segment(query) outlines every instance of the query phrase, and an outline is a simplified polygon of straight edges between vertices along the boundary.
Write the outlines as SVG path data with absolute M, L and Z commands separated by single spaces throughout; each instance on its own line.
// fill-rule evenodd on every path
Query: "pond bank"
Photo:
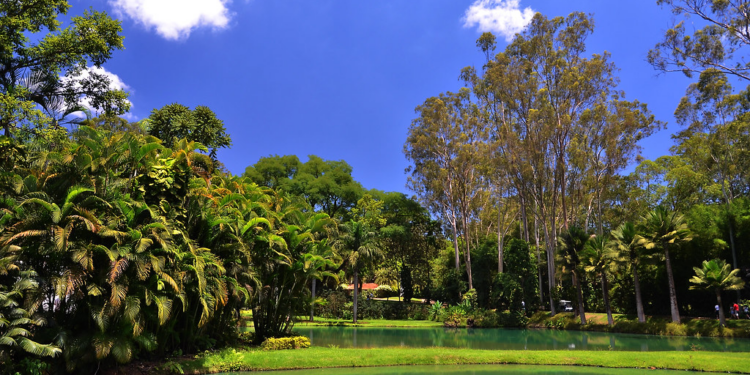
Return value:
M 546 351 L 484 350 L 445 348 L 401 348 L 351 349 L 313 347 L 308 349 L 273 351 L 265 351 L 254 349 L 227 349 L 204 355 L 199 358 L 179 362 L 185 374 L 201 374 L 234 371 L 248 371 L 294 369 L 412 365 L 502 364 L 595 366 L 599 367 L 616 368 L 664 369 L 715 372 L 750 373 L 750 356 L 746 353 L 706 352 L 695 351 L 683 352 L 638 352 L 636 356 L 631 352 L 601 351 Z

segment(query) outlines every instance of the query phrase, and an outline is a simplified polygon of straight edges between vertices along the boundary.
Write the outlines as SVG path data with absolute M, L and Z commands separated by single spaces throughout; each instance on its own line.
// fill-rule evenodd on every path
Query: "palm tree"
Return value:
M 714 291 L 716 295 L 719 308 L 719 316 L 721 326 L 725 326 L 725 317 L 721 297 L 721 290 L 739 290 L 744 286 L 744 282 L 741 278 L 737 276 L 739 269 L 731 270 L 731 266 L 723 260 L 714 259 L 709 261 L 702 261 L 702 268 L 694 267 L 695 275 L 689 281 L 695 285 L 690 286 L 690 290 L 703 290 Z
M 580 255 L 590 236 L 582 229 L 576 226 L 571 226 L 568 230 L 563 232 L 558 238 L 559 244 L 557 254 L 558 262 L 563 268 L 563 272 L 570 272 L 577 291 L 578 309 L 582 325 L 586 324 L 585 312 L 579 273 L 579 268 L 581 264 Z
M 633 223 L 627 222 L 611 232 L 613 240 L 610 244 L 617 254 L 614 265 L 622 264 L 631 269 L 633 273 L 636 302 L 636 309 L 639 322 L 644 323 L 645 317 L 642 299 L 638 270 L 639 265 L 644 255 L 642 254 L 643 246 L 643 238 L 637 234 L 636 228 Z
M 680 322 L 680 318 L 676 296 L 676 292 L 670 254 L 670 249 L 673 245 L 677 246 L 692 239 L 692 235 L 683 216 L 675 212 L 671 212 L 665 208 L 660 206 L 646 215 L 643 219 L 643 244 L 646 249 L 659 249 L 663 251 L 665 259 L 669 286 L 670 302 L 672 321 L 678 323 Z
M 609 326 L 613 326 L 613 320 L 609 296 L 609 282 L 606 274 L 613 268 L 613 261 L 616 257 L 617 253 L 613 251 L 605 237 L 595 237 L 588 240 L 580 257 L 584 266 L 584 270 L 593 274 L 601 279 L 603 298 L 606 310 Z
M 358 293 L 359 285 L 359 272 L 360 268 L 369 264 L 382 257 L 382 253 L 377 242 L 377 236 L 375 232 L 370 231 L 368 225 L 360 221 L 351 220 L 344 225 L 345 230 L 342 239 L 345 248 L 349 251 L 346 261 L 353 271 L 353 323 L 357 322 Z

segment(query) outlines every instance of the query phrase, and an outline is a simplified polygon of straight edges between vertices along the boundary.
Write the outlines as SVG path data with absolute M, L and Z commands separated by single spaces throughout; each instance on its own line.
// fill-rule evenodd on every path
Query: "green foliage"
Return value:
M 231 147 L 232 142 L 230 137 L 226 132 L 223 122 L 216 117 L 215 113 L 205 106 L 198 106 L 193 110 L 181 104 L 173 103 L 152 111 L 148 120 L 148 129 L 150 134 L 162 140 L 167 147 L 174 147 L 176 140 L 185 139 L 198 143 L 210 149 L 210 155 L 212 159 L 216 160 L 216 151 L 220 148 Z
M 46 0 L 29 3 L 23 2 L 3 2 L 0 6 L 0 46 L 0 58 L 3 78 L 0 82 L 0 124 L 3 128 L 6 136 L 27 137 L 31 132 L 64 122 L 72 113 L 83 109 L 79 103 L 84 95 L 94 109 L 117 115 L 126 112 L 130 106 L 125 92 L 118 90 L 110 90 L 110 79 L 96 69 L 109 60 L 114 52 L 123 48 L 120 22 L 109 17 L 106 13 L 89 10 L 80 15 L 71 17 L 67 15 L 70 5 L 66 0 Z M 59 18 L 68 19 L 68 26 L 62 27 Z
M 302 336 L 296 336 L 292 337 L 271 338 L 267 339 L 261 344 L 261 348 L 266 351 L 273 350 L 303 349 L 311 347 L 310 341 L 308 337 Z

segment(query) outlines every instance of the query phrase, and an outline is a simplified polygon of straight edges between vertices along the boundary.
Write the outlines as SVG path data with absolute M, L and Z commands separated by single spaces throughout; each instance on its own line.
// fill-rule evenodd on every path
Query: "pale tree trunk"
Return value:
M 602 272 L 601 276 L 603 295 L 607 316 L 609 326 L 612 327 L 614 322 L 613 321 L 612 313 L 610 304 L 609 295 L 609 287 L 607 278 L 605 273 Z
M 578 308 L 580 316 L 580 320 L 582 325 L 587 325 L 586 321 L 584 303 L 582 293 L 582 286 L 576 271 L 574 270 L 572 273 L 577 292 L 578 302 Z
M 463 220 L 464 225 L 464 229 L 466 248 L 465 261 L 466 259 L 466 268 L 468 277 L 469 289 L 473 289 L 473 283 L 471 267 L 470 242 L 469 244 L 467 225 L 467 220 L 465 214 Z
M 639 322 L 643 323 L 646 321 L 644 312 L 642 299 L 641 294 L 640 284 L 638 274 L 637 265 L 633 265 L 634 283 L 636 298 L 636 302 L 637 314 Z
M 353 299 L 353 323 L 357 323 L 357 317 L 358 297 L 358 285 L 359 287 L 358 270 L 356 266 L 354 272 Z
M 457 231 L 457 227 L 455 221 L 455 216 L 454 219 L 451 223 L 453 232 L 453 241 L 455 253 L 455 264 L 456 270 L 460 270 L 460 263 L 459 250 L 457 238 L 458 238 Z
M 534 221 L 535 243 L 535 249 L 537 261 L 538 266 L 541 264 L 540 252 L 539 247 L 539 236 L 538 219 L 535 212 Z M 540 306 L 543 306 L 544 302 L 543 289 L 543 280 L 541 268 L 537 267 L 538 275 L 539 288 L 539 292 Z
M 717 288 L 716 290 L 717 302 L 719 306 L 719 317 L 721 326 L 724 327 L 726 324 L 724 310 L 722 303 L 721 297 L 721 293 L 720 289 Z
M 550 312 L 551 316 L 556 315 L 556 312 L 553 294 L 553 289 L 555 284 L 554 277 L 555 279 L 554 268 L 554 246 L 550 237 L 550 231 L 548 225 L 545 220 L 544 225 L 545 237 L 547 245 L 548 278 L 548 284 L 550 307 Z
M 669 254 L 668 246 L 665 243 L 665 256 L 669 287 L 670 303 L 672 321 L 676 323 L 680 323 L 680 317 L 677 303 L 676 294 L 676 289 L 675 287 L 673 273 L 671 265 L 671 260 Z
M 310 322 L 314 321 L 314 308 L 316 293 L 316 280 L 314 277 L 312 280 L 311 289 L 312 301 L 311 305 L 310 318 Z

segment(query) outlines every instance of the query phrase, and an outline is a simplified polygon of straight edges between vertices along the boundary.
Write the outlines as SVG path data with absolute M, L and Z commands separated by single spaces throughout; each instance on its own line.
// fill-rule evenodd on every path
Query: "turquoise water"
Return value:
M 449 347 L 496 350 L 612 350 L 635 351 L 686 351 L 690 350 L 750 352 L 750 339 L 713 338 L 703 337 L 675 337 L 629 334 L 538 329 L 470 329 L 430 328 L 363 328 L 341 327 L 303 327 L 297 326 L 294 331 L 309 338 L 314 346 L 335 346 L 343 348 L 368 348 L 402 346 L 407 347 Z
M 671 375 L 686 374 L 685 371 L 632 369 L 610 369 L 591 367 L 559 366 L 511 365 L 462 365 L 456 366 L 445 365 L 441 366 L 405 366 L 323 369 L 275 371 L 269 373 L 275 375 L 343 375 L 347 374 L 368 375 L 402 375 L 425 374 L 458 375 L 483 375 L 498 374 L 502 375 L 511 374 L 550 375 L 637 375 L 646 373 L 652 375 Z M 231 372 L 222 375 L 250 375 L 250 372 Z M 714 373 L 703 373 L 707 375 Z

